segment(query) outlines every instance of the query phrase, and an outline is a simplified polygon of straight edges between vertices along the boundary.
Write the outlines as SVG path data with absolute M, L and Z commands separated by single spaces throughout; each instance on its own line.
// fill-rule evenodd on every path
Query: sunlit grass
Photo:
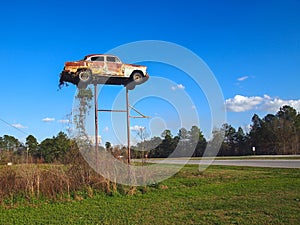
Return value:
M 41 224 L 45 223 L 56 224 L 299 224 L 300 218 L 300 169 L 282 169 L 212 166 L 204 172 L 199 172 L 196 166 L 186 166 L 173 177 L 152 187 L 138 189 L 134 196 L 116 194 L 112 196 L 98 194 L 91 198 L 60 203 L 48 203 L 42 201 L 34 205 L 21 204 L 9 209 L 2 207 L 0 211 L 0 224 Z

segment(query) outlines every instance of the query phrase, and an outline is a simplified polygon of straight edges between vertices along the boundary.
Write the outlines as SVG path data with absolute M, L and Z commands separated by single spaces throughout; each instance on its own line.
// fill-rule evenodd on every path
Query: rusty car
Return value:
M 63 70 L 60 75 L 60 84 L 64 84 L 64 82 L 68 82 L 76 85 L 80 88 L 86 88 L 90 83 L 97 84 L 104 84 L 123 85 L 131 90 L 135 88 L 135 86 L 143 83 L 148 80 L 149 76 L 147 72 L 147 66 L 121 63 L 123 62 L 116 56 L 107 54 L 92 54 L 85 56 L 82 60 L 71 62 L 66 62 Z

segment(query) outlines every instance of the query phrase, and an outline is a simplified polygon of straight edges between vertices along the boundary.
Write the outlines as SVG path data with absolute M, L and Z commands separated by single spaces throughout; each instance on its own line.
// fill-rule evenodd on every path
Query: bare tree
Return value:
M 145 162 L 145 158 L 147 159 L 148 156 L 147 152 L 148 150 L 146 144 L 147 146 L 146 140 L 150 135 L 147 130 L 146 127 L 138 126 L 140 127 L 136 127 L 133 130 L 138 138 L 139 138 L 141 142 L 139 143 L 138 144 L 139 151 L 141 151 L 142 164 L 143 163 Z

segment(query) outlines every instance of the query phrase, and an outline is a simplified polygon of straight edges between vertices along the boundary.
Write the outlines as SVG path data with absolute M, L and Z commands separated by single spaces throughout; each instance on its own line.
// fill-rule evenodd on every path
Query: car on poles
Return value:
M 136 85 L 141 84 L 148 80 L 149 76 L 147 72 L 147 66 L 121 63 L 123 62 L 116 56 L 108 54 L 92 54 L 85 56 L 82 60 L 71 62 L 66 62 L 63 70 L 60 75 L 60 85 L 64 84 L 64 82 L 68 82 L 76 85 L 80 88 L 86 88 L 88 84 L 103 84 L 124 85 L 130 90 L 134 89 Z

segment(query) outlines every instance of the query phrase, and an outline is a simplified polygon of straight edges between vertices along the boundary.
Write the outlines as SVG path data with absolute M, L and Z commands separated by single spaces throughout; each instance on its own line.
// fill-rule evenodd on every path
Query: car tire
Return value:
M 134 72 L 131 76 L 132 82 L 135 84 L 139 84 L 143 83 L 143 76 L 141 72 Z
M 91 75 L 92 75 L 90 70 L 83 70 L 79 71 L 78 75 L 80 82 L 86 83 L 90 81 L 91 79 Z

